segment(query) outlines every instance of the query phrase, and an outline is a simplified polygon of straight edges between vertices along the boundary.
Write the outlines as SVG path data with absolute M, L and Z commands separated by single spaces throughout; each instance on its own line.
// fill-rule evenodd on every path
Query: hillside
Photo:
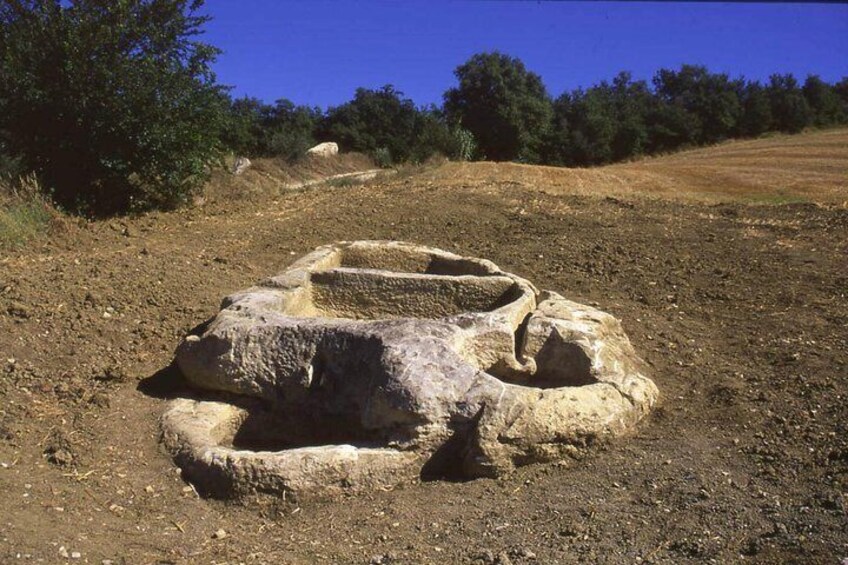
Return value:
M 842 204 L 848 203 L 848 127 L 793 135 L 777 135 L 755 140 L 731 141 L 715 146 L 596 168 L 578 169 L 522 165 L 510 163 L 453 163 L 432 172 L 424 178 L 429 181 L 456 186 L 473 187 L 506 178 L 530 190 L 541 190 L 567 194 L 593 194 L 623 197 L 650 196 L 706 201 L 781 202 L 808 200 L 821 203 Z
M 598 169 L 573 170 L 481 163 L 412 168 L 362 184 L 330 183 L 289 191 L 267 162 L 237 178 L 222 176 L 195 208 L 105 221 L 64 221 L 47 237 L 0 256 L 0 489 L 0 562 L 62 562 L 77 555 L 79 563 L 508 563 L 831 563 L 845 555 L 848 478 L 848 304 L 847 300 L 848 214 L 846 190 L 846 129 L 738 143 Z M 622 324 L 660 391 L 662 406 L 629 438 L 597 445 L 584 456 L 558 464 L 528 466 L 500 480 L 412 482 L 394 490 L 308 503 L 259 497 L 236 503 L 201 498 L 180 476 L 161 446 L 158 420 L 181 380 L 171 368 L 175 348 L 188 331 L 216 313 L 223 297 L 278 272 L 300 256 L 326 242 L 354 239 L 402 239 L 490 260 L 538 285 L 613 314 Z M 772 203 L 800 198 L 829 203 Z

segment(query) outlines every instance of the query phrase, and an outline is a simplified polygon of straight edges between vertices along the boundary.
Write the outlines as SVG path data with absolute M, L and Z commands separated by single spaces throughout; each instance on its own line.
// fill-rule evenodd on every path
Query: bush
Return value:
M 451 133 L 438 109 L 434 107 L 418 109 L 413 131 L 411 133 L 411 140 L 412 150 L 408 161 L 417 164 L 422 164 L 437 156 L 449 155 L 452 151 L 453 139 Z
M 23 169 L 20 159 L 13 157 L 2 150 L 0 146 L 0 179 L 5 178 L 16 178 L 22 175 Z
M 282 99 L 276 102 L 266 129 L 268 133 L 266 144 L 268 156 L 280 157 L 289 162 L 293 162 L 304 157 L 307 150 L 316 144 L 314 132 L 322 116 L 321 110 L 304 106 L 297 106 L 289 100 Z
M 477 145 L 474 136 L 470 131 L 458 126 L 451 131 L 453 145 L 449 157 L 454 160 L 459 161 L 469 161 L 473 159 L 477 152 Z
M 263 103 L 257 99 L 245 97 L 232 102 L 229 111 L 229 125 L 224 133 L 223 140 L 226 147 L 237 155 L 251 157 L 279 157 L 290 163 L 303 157 L 307 149 L 316 144 L 314 133 L 322 117 L 320 110 L 304 106 L 298 106 L 286 99 L 278 100 L 274 106 Z
M 380 168 L 389 168 L 392 166 L 393 162 L 391 153 L 387 147 L 381 147 L 374 150 L 371 155 L 376 165 Z
M 0 179 L 0 248 L 15 248 L 19 247 L 32 238 L 46 231 L 47 227 L 55 214 L 40 192 L 36 178 L 31 175 L 16 182 Z
M 205 181 L 210 165 L 220 157 L 220 137 L 226 113 L 224 89 L 216 85 L 210 67 L 218 50 L 194 39 L 208 18 L 198 15 L 202 0 L 118 0 L 110 3 L 97 0 L 31 0 L 24 2 L 0 1 L 0 108 L 0 136 L 11 155 L 20 159 L 26 170 L 35 170 L 60 204 L 69 209 L 87 213 L 108 214 L 155 207 L 170 208 L 182 202 Z
M 390 162 L 401 162 L 411 159 L 419 117 L 419 113 L 412 100 L 405 98 L 403 94 L 389 84 L 377 90 L 360 88 L 356 90 L 354 99 L 340 106 L 329 109 L 320 129 L 319 138 L 326 141 L 337 141 L 343 151 L 356 151 L 373 155 L 377 158 L 377 153 L 383 150 L 388 152 Z

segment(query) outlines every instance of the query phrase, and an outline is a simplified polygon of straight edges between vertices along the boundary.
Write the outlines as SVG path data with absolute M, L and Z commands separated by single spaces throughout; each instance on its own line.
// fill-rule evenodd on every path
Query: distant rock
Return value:
M 240 175 L 253 165 L 248 158 L 244 157 L 237 157 L 232 168 L 232 174 L 236 175 Z
M 47 461 L 57 466 L 69 466 L 75 462 L 75 457 L 69 441 L 63 432 L 59 431 L 54 431 L 49 437 L 45 448 L 43 454 Z
M 328 157 L 337 155 L 339 152 L 338 144 L 334 142 L 325 142 L 317 145 L 306 151 L 307 155 L 313 155 L 321 157 Z

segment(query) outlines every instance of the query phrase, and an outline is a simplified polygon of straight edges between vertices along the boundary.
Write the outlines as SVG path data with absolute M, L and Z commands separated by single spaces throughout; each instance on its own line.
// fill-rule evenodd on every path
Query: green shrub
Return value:
M 223 141 L 229 150 L 241 156 L 253 157 L 278 157 L 291 163 L 303 157 L 308 149 L 316 144 L 314 133 L 322 116 L 321 110 L 305 106 L 298 106 L 286 99 L 279 100 L 273 105 L 266 104 L 257 99 L 245 97 L 233 101 L 230 106 L 228 120 L 229 124 L 223 135 Z
M 29 176 L 16 183 L 0 180 L 0 248 L 16 248 L 22 246 L 27 241 L 40 234 L 45 232 L 54 214 L 49 205 L 40 194 L 35 176 Z
M 451 134 L 452 140 L 452 150 L 449 156 L 451 159 L 459 161 L 469 161 L 473 159 L 477 151 L 477 145 L 473 134 L 468 130 L 458 126 L 452 130 Z
M 380 168 L 389 168 L 393 165 L 392 157 L 391 153 L 388 148 L 384 147 L 379 147 L 372 152 L 372 157 L 376 165 Z
M 0 147 L 0 179 L 5 178 L 14 178 L 19 177 L 22 173 L 22 166 L 20 160 L 11 156 L 8 154 L 2 151 L 2 147 Z
M 412 139 L 414 135 L 417 113 L 414 103 L 391 85 L 386 85 L 380 89 L 375 90 L 358 88 L 353 99 L 345 104 L 329 109 L 320 126 L 319 139 L 337 142 L 343 151 L 355 151 L 375 155 L 385 149 L 393 157 L 399 161 L 406 161 L 410 156 Z
M 0 124 L 0 136 L 10 154 L 20 159 L 26 170 L 34 170 L 62 207 L 86 213 L 112 214 L 136 209 L 172 207 L 184 201 L 207 177 L 210 165 L 220 157 L 220 138 L 226 114 L 225 90 L 215 84 L 210 65 L 219 51 L 195 39 L 208 18 L 197 14 L 202 0 L 70 0 L 31 0 L 24 2 L 0 2 Z

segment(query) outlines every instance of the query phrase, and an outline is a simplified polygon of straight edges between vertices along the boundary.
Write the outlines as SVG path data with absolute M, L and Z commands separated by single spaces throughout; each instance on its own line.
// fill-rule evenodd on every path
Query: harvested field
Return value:
M 578 169 L 532 166 L 509 163 L 454 163 L 433 171 L 426 179 L 461 187 L 473 187 L 507 180 L 530 191 L 550 191 L 559 194 L 635 197 L 643 196 L 712 203 L 727 201 L 776 204 L 795 202 L 813 202 L 848 205 L 848 129 L 843 128 L 806 133 L 794 136 L 778 135 L 763 139 L 726 142 L 720 145 L 598 168 Z
M 492 163 L 448 164 L 406 171 L 359 185 L 329 184 L 288 192 L 272 170 L 251 170 L 238 178 L 219 177 L 204 204 L 186 210 L 90 223 L 66 222 L 61 232 L 0 256 L 0 562 L 85 563 L 499 563 L 837 563 L 848 554 L 848 197 L 848 129 L 741 142 L 599 169 L 574 170 Z M 489 259 L 508 271 L 617 316 L 661 392 L 661 406 L 625 441 L 613 441 L 568 464 L 533 464 L 497 480 L 415 482 L 390 490 L 307 503 L 262 496 L 239 504 L 201 498 L 181 479 L 159 440 L 158 419 L 180 381 L 170 367 L 175 347 L 189 330 L 216 313 L 222 297 L 280 270 L 321 243 L 355 239 L 399 239 Z

